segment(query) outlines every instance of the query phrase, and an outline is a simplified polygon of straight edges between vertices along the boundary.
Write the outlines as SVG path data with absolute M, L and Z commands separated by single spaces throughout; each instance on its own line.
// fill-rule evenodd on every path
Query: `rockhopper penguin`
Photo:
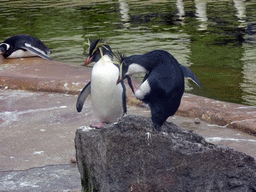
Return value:
M 2 43 L 0 45 L 0 54 L 1 54 L 6 58 L 14 58 L 29 57 L 38 56 L 48 60 L 52 60 L 53 59 L 49 57 L 50 51 L 43 42 L 36 38 L 28 35 L 17 35 L 7 39 Z
M 89 51 L 89 55 L 86 61 L 85 66 L 92 62 L 96 62 L 93 67 L 91 76 L 91 80 L 83 89 L 78 97 L 76 107 L 78 112 L 81 112 L 84 103 L 89 94 L 91 94 L 91 100 L 94 113 L 100 121 L 100 123 L 92 126 L 100 128 L 105 123 L 115 122 L 118 118 L 123 116 L 127 112 L 126 105 L 126 92 L 125 87 L 123 81 L 117 84 L 116 83 L 118 79 L 119 75 L 119 65 L 113 63 L 113 53 L 109 45 L 105 44 L 102 39 L 98 39 L 98 40 L 88 43 L 90 46 Z
M 186 67 L 181 65 L 171 54 L 166 51 L 162 50 L 155 50 L 142 55 L 134 55 L 127 57 L 121 56 L 119 57 L 120 69 L 120 75 L 117 83 L 122 80 L 137 73 L 146 73 L 142 83 L 139 89 L 134 88 L 134 83 L 128 83 L 134 92 L 137 99 L 140 100 L 149 105 L 151 112 L 151 118 L 154 126 L 157 131 L 161 131 L 161 127 L 168 117 L 174 115 L 177 110 L 178 110 L 184 90 L 184 77 L 191 78 L 197 85 L 201 87 L 200 82 L 195 75 L 190 69 Z

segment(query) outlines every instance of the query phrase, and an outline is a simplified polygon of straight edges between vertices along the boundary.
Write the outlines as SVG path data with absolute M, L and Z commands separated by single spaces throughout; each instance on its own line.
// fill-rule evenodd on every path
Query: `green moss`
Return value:
M 81 184 L 83 188 L 83 192 L 96 192 L 100 191 L 100 187 L 98 183 L 96 182 L 95 178 L 91 177 L 92 174 L 90 172 L 88 168 L 84 162 L 83 164 L 84 172 L 83 179 L 81 179 Z

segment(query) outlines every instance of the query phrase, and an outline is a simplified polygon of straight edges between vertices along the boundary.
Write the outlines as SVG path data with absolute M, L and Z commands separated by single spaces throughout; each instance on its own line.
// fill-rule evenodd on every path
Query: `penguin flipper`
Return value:
M 80 112 L 82 111 L 83 105 L 88 96 L 91 92 L 91 80 L 83 89 L 80 93 L 77 100 L 76 107 L 77 111 Z
M 188 67 L 181 65 L 181 68 L 185 77 L 190 79 L 195 83 L 201 88 L 201 84 L 197 77 L 196 76 Z
M 31 52 L 35 54 L 44 59 L 49 60 L 54 60 L 51 58 L 42 51 L 39 49 L 34 47 L 29 44 L 25 43 L 25 45 L 21 46 L 21 48 Z
M 121 83 L 123 90 L 122 96 L 123 108 L 123 114 L 126 114 L 127 112 L 126 96 L 126 88 L 123 81 Z

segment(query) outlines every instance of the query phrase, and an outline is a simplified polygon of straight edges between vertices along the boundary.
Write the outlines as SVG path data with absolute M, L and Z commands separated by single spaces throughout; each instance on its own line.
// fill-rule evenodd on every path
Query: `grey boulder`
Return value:
M 135 192 L 150 191 L 162 192 L 169 191 L 193 192 L 212 191 L 235 191 L 239 192 L 244 191 L 256 191 L 256 167 L 255 160 L 251 157 L 243 153 L 234 150 L 230 148 L 224 148 L 206 142 L 203 137 L 192 132 L 179 127 L 172 123 L 168 122 L 164 123 L 161 132 L 155 132 L 150 118 L 135 116 L 124 116 L 116 123 L 108 125 L 101 129 L 93 129 L 89 127 L 80 127 L 76 132 L 75 142 L 78 167 L 81 177 L 82 186 L 84 191 L 91 191 L 108 192 L 113 191 L 124 192 L 131 191 Z

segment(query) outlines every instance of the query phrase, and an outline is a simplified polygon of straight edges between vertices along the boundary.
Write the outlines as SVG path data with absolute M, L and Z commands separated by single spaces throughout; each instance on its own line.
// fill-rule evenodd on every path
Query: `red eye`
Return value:
M 94 53 L 98 53 L 100 51 L 98 50 Z

